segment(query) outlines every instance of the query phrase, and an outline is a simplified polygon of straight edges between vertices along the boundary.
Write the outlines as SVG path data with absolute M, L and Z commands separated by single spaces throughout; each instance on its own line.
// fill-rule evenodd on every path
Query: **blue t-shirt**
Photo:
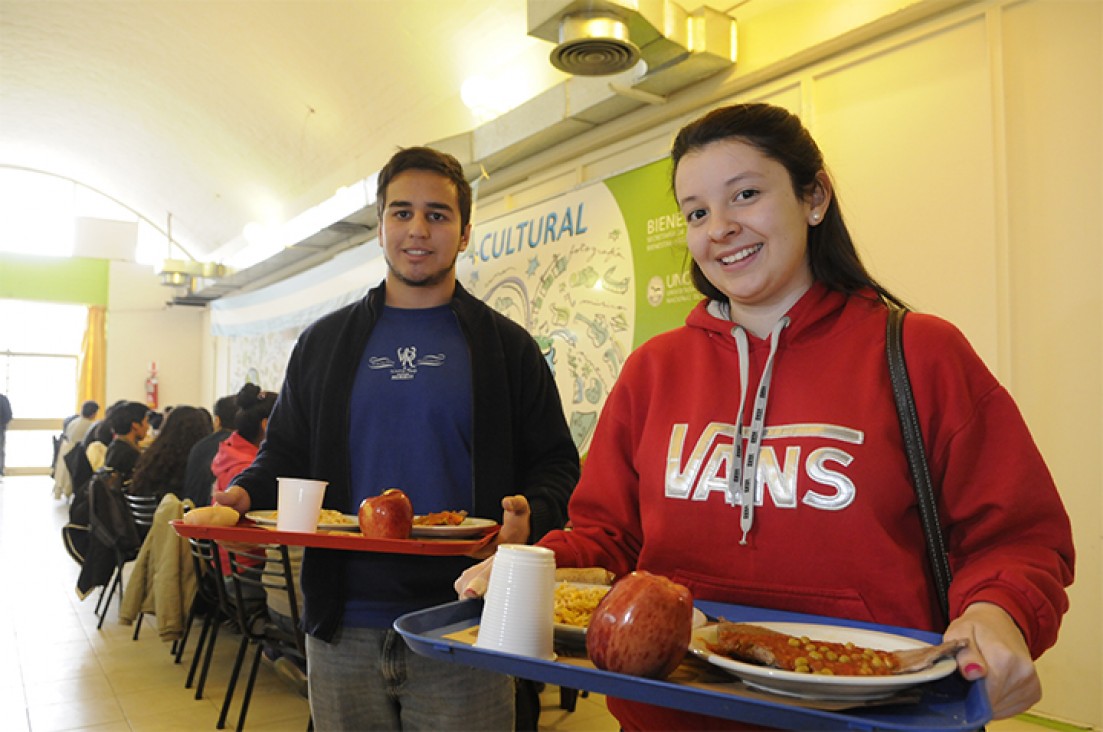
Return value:
M 364 350 L 352 390 L 349 435 L 354 505 L 391 487 L 401 488 L 409 497 L 417 514 L 446 510 L 473 510 L 471 455 L 472 429 L 472 396 L 471 365 L 467 342 L 449 305 L 426 309 L 385 308 Z M 400 614 L 455 599 L 452 583 L 461 571 L 472 563 L 470 559 L 352 552 L 347 567 L 348 599 L 343 622 L 352 627 L 389 627 Z

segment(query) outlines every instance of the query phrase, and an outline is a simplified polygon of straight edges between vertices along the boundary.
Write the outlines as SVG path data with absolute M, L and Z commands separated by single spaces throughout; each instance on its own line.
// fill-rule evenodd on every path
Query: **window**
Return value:
M 87 316 L 85 306 L 10 300 L 0 300 L 0 389 L 11 402 L 14 420 L 7 431 L 5 469 L 20 468 L 49 469 L 53 454 L 52 437 L 58 433 L 61 420 L 75 412 L 78 362 Z

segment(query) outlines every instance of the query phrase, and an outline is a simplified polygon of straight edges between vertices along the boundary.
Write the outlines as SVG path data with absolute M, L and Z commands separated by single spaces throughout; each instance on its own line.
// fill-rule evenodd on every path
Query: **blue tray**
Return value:
M 919 730 L 973 730 L 982 728 L 992 717 L 983 682 L 967 683 L 956 674 L 922 687 L 918 703 L 878 706 L 840 711 L 829 711 L 795 706 L 782 700 L 753 699 L 668 681 L 653 680 L 605 671 L 589 666 L 534 659 L 484 649 L 444 637 L 470 628 L 479 622 L 483 604 L 480 599 L 455 602 L 404 615 L 393 624 L 414 651 L 421 655 L 575 689 L 784 729 Z M 908 629 L 718 603 L 699 601 L 695 605 L 711 618 L 723 617 L 728 620 L 784 621 L 831 624 L 889 632 L 931 642 L 941 640 L 936 634 Z

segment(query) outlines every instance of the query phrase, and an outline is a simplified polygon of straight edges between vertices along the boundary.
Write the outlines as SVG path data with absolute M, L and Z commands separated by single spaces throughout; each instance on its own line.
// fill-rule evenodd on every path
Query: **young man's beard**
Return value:
M 407 286 L 414 287 L 431 287 L 441 283 L 453 276 L 459 253 L 457 252 L 451 263 L 447 266 L 433 273 L 416 280 L 406 276 L 394 267 L 389 257 L 384 257 L 389 271 L 402 283 Z

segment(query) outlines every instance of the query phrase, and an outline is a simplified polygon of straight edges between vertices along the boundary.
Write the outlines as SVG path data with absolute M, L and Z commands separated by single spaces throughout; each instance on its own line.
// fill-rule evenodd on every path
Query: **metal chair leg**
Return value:
M 262 644 L 257 641 L 252 665 L 243 698 L 236 729 L 236 732 L 241 732 L 243 731 L 246 714 L 248 710 L 256 678 L 260 663 L 260 659 L 262 651 Z
M 109 589 L 107 593 L 105 602 L 103 603 L 102 608 L 98 615 L 97 629 L 101 629 L 109 609 L 111 601 L 118 589 L 121 603 L 122 591 L 122 585 L 121 568 L 116 568 L 111 581 L 109 581 Z M 100 609 L 98 605 L 96 609 Z
M 212 659 L 214 647 L 218 634 L 220 622 L 219 618 L 216 616 L 213 623 L 207 644 L 204 661 L 197 686 L 195 698 L 200 699 L 202 695 Z
M 210 629 L 211 619 L 208 615 L 204 620 L 201 630 L 196 650 L 190 667 L 188 676 L 185 684 L 185 688 L 191 688 L 198 667 L 205 647 L 205 643 Z M 178 650 L 178 654 L 182 654 L 183 650 L 183 644 Z
M 180 638 L 172 643 L 171 653 L 174 657 L 174 662 L 178 664 L 181 663 L 182 657 L 196 614 L 193 608 L 189 613 L 188 617 L 184 625 L 184 629 Z
M 243 633 L 238 649 L 226 691 L 219 719 L 216 725 L 216 729 L 224 729 L 226 720 L 246 650 L 250 642 L 248 636 Z

